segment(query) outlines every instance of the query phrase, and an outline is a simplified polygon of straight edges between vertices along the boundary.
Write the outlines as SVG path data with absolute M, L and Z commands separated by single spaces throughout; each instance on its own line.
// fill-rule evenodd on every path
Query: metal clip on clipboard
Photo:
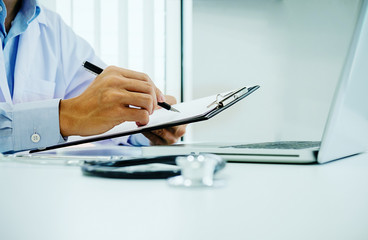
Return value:
M 249 87 L 243 87 L 238 90 L 231 92 L 228 93 L 224 95 L 220 94 L 217 94 L 216 98 L 217 99 L 206 107 L 208 108 L 212 107 L 215 103 L 218 106 L 205 117 L 210 118 L 215 115 L 229 107 L 241 100 L 259 88 L 261 86 L 255 85 L 257 86 Z
M 208 108 L 214 105 L 215 104 L 217 104 L 218 107 L 222 107 L 225 106 L 233 101 L 238 99 L 240 97 L 249 92 L 252 90 L 254 90 L 260 86 L 254 86 L 254 87 L 247 88 L 249 87 L 244 87 L 236 91 L 230 92 L 224 95 L 220 94 L 217 94 L 216 98 L 217 99 L 206 107 Z M 219 99 L 222 98 L 221 100 Z

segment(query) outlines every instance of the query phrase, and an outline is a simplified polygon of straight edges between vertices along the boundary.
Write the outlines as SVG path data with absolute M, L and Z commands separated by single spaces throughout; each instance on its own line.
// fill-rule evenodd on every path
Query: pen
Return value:
M 94 74 L 99 75 L 101 72 L 102 74 L 103 69 L 87 61 L 86 60 L 83 64 L 83 67 L 88 70 Z M 179 112 L 178 110 L 174 108 L 169 104 L 165 102 L 158 102 L 158 105 L 163 108 L 167 110 L 175 112 Z

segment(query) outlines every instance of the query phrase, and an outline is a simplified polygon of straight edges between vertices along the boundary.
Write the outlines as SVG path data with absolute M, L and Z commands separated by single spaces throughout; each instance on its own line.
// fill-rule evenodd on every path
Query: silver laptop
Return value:
M 293 141 L 247 144 L 234 145 L 212 144 L 187 144 L 167 146 L 147 147 L 142 148 L 143 155 L 147 156 L 156 155 L 162 155 L 200 153 L 214 153 L 220 155 L 225 159 L 229 161 L 244 162 L 269 162 L 292 163 L 311 163 L 315 162 L 322 163 L 343 158 L 365 152 L 368 148 L 368 17 L 367 12 L 368 4 L 368 0 L 362 2 L 361 8 L 356 26 L 345 62 L 329 113 L 321 142 L 298 141 L 298 142 Z

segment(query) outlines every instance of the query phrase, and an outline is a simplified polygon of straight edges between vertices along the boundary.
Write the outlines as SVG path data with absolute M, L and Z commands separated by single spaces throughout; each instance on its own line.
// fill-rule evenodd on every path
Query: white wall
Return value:
M 286 140 L 320 140 L 333 94 L 355 24 L 360 0 L 193 0 L 192 37 L 192 74 L 186 80 L 194 98 L 204 96 L 231 89 L 259 84 L 261 88 L 255 93 L 225 112 L 207 122 L 193 124 L 189 131 L 189 140 L 198 141 L 245 141 Z

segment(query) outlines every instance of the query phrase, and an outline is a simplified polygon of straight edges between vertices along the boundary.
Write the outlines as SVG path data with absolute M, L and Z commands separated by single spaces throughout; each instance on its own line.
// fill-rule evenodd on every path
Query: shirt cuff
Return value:
M 50 100 L 47 100 L 35 102 L 21 103 L 13 106 L 13 141 L 14 151 L 18 151 L 32 149 L 39 149 L 65 142 L 65 140 L 60 133 L 59 120 L 59 105 L 60 99 L 54 99 Z

